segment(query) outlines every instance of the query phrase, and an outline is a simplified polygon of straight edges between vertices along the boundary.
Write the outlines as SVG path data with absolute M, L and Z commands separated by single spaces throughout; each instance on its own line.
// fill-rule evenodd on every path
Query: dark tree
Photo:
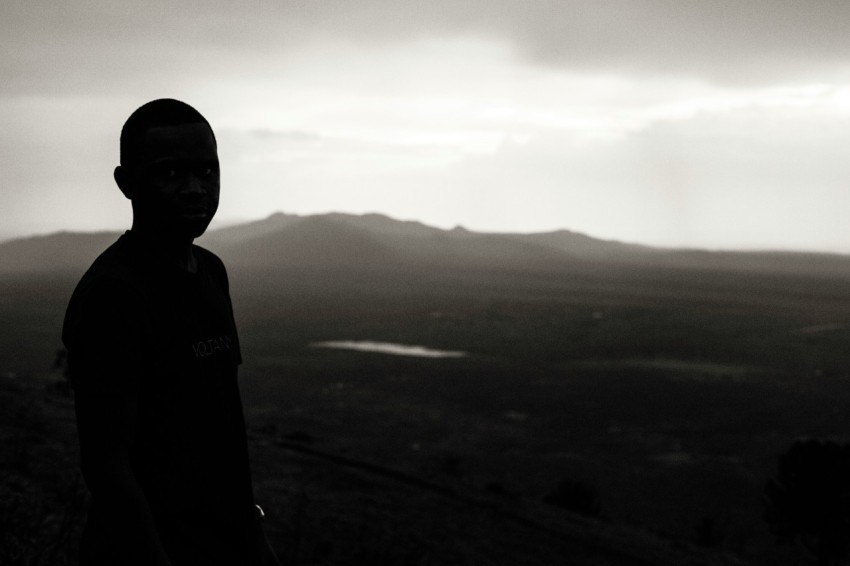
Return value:
M 582 515 L 601 518 L 603 515 L 597 490 L 594 486 L 584 482 L 569 479 L 561 480 L 554 491 L 543 498 L 544 503 L 557 506 Z
M 780 541 L 790 542 L 798 540 L 815 556 L 821 565 L 836 565 L 845 564 L 850 548 L 850 446 L 819 440 L 802 440 L 794 443 L 788 451 L 779 457 L 776 477 L 767 483 L 765 491 L 765 518 L 773 532 Z

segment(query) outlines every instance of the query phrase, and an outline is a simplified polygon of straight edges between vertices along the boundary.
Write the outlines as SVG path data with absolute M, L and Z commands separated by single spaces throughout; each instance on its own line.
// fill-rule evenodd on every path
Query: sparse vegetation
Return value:
M 572 479 L 565 479 L 560 481 L 555 489 L 543 499 L 544 503 L 560 507 L 572 512 L 591 517 L 602 517 L 602 510 L 597 489 L 592 485 L 586 482 Z
M 400 564 L 599 564 L 607 546 L 584 546 L 569 537 L 603 536 L 621 528 L 631 533 L 616 556 L 629 556 L 629 549 L 665 547 L 646 534 L 680 542 L 683 556 L 702 556 L 690 543 L 711 547 L 703 564 L 713 564 L 720 552 L 733 552 L 755 564 L 798 564 L 795 547 L 775 546 L 759 499 L 776 457 L 801 435 L 844 438 L 850 428 L 850 326 L 850 288 L 841 258 L 823 258 L 824 269 L 812 275 L 806 269 L 772 270 L 766 260 L 756 268 L 737 271 L 748 257 L 726 257 L 723 269 L 692 268 L 592 262 L 531 269 L 462 264 L 458 259 L 424 266 L 376 263 L 356 266 L 264 264 L 231 268 L 231 282 L 245 361 L 240 373 L 257 488 L 274 544 L 292 564 L 333 565 L 354 563 L 356 558 Z M 11 275 L 0 279 L 0 377 L 0 456 L 4 484 L 3 518 L 14 540 L 3 548 L 56 548 L 56 563 L 72 555 L 82 515 L 66 512 L 77 472 L 71 402 L 56 375 L 46 378 L 57 349 L 63 311 L 78 274 Z M 427 360 L 309 348 L 311 341 L 365 339 L 468 351 L 463 359 Z M 607 522 L 585 520 L 560 509 L 595 514 L 602 494 Z M 584 478 L 592 489 L 581 491 L 573 478 Z M 62 537 L 66 514 L 76 525 Z M 24 551 L 13 559 L 44 560 Z M 30 514 L 12 521 L 22 504 Z M 583 521 L 596 526 L 577 535 Z M 687 564 L 673 559 L 652 564 Z
M 800 541 L 822 566 L 836 566 L 846 563 L 850 549 L 850 445 L 841 445 L 835 442 L 810 439 L 795 442 L 788 451 L 779 457 L 776 476 L 768 482 L 765 491 L 766 510 L 765 517 L 775 535 L 783 542 Z
M 69 398 L 56 389 L 56 381 L 0 377 L 0 393 L 4 413 L 0 419 L 0 432 L 4 441 L 0 450 L 0 555 L 0 564 L 11 566 L 62 566 L 76 564 L 76 550 L 87 503 L 86 491 L 74 461 L 73 446 L 69 424 L 70 408 Z

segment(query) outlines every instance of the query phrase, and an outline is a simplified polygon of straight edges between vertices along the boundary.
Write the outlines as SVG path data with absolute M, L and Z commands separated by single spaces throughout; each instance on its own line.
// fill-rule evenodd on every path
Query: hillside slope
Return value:
M 835 279 L 850 279 L 850 256 L 834 254 L 771 251 L 749 252 L 662 249 L 594 238 L 565 230 L 535 234 L 481 233 L 463 229 L 443 230 L 412 221 L 399 221 L 379 214 L 355 215 L 337 213 L 303 216 L 276 213 L 265 219 L 215 230 L 203 236 L 196 242 L 218 253 L 234 268 L 279 270 L 294 267 L 423 271 L 487 270 L 520 272 L 540 272 L 589 271 L 604 275 L 609 268 L 620 270 L 677 270 L 785 275 Z M 59 233 L 0 242 L 0 273 L 24 273 L 52 271 L 81 273 L 102 250 L 118 237 L 118 233 L 107 232 L 89 233 Z

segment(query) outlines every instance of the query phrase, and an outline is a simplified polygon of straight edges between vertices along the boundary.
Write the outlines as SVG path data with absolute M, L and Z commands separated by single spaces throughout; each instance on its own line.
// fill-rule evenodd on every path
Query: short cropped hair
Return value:
M 120 164 L 124 166 L 134 164 L 144 143 L 147 130 L 157 127 L 167 127 L 198 123 L 203 123 L 208 126 L 215 142 L 215 135 L 208 121 L 193 107 L 179 100 L 166 98 L 151 101 L 141 106 L 132 113 L 123 126 L 120 138 Z

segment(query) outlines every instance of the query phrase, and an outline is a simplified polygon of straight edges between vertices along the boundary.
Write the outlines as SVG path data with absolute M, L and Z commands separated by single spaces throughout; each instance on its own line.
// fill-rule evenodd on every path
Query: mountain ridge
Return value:
M 787 274 L 805 276 L 850 278 L 850 256 L 822 252 L 756 251 L 715 251 L 696 249 L 660 248 L 597 238 L 565 229 L 534 233 L 478 232 L 459 227 L 449 230 L 433 227 L 417 221 L 401 221 L 379 213 L 357 215 L 337 212 L 304 216 L 279 212 L 259 220 L 218 228 L 199 238 L 197 243 L 219 254 L 231 266 L 248 269 L 322 267 L 333 269 L 469 270 L 558 271 L 605 267 L 697 270 Z M 53 271 L 82 272 L 100 252 L 119 236 L 120 232 L 60 232 L 0 242 L 0 273 L 17 273 Z

